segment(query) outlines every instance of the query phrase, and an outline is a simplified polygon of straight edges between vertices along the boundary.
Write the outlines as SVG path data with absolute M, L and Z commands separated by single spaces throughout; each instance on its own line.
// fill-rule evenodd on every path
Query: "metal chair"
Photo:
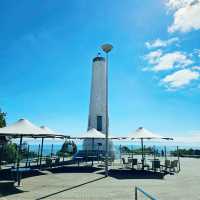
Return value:
M 58 156 L 55 160 L 55 166 L 58 166 L 60 163 L 60 158 Z
M 148 171 L 150 167 L 149 164 L 146 163 L 146 161 L 145 157 L 143 161 L 141 158 L 141 163 L 138 163 L 138 168 L 141 168 L 139 169 L 145 170 L 146 167 Z M 142 165 L 143 165 L 143 166 L 142 167 Z
M 167 171 L 168 167 L 169 169 L 171 165 L 171 161 L 169 160 L 165 160 L 164 164 L 162 165 L 161 166 L 162 171 Z
M 133 170 L 135 165 L 136 165 L 138 169 L 138 159 L 134 158 L 128 158 L 129 165 L 130 163 L 132 167 Z
M 126 162 L 125 158 L 122 158 L 122 163 L 125 168 L 128 168 L 130 164 L 129 162 Z
M 170 173 L 172 169 L 175 173 L 176 172 L 178 171 L 178 160 L 174 160 L 171 162 Z
M 52 167 L 52 162 L 51 158 L 47 157 L 46 160 L 46 166 L 48 167 Z
M 160 160 L 153 160 L 152 163 L 152 170 L 157 171 L 158 168 L 161 172 L 161 169 Z

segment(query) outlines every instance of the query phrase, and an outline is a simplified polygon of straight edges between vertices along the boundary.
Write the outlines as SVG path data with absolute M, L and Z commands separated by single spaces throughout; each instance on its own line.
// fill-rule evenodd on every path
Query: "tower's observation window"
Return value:
M 98 131 L 102 131 L 102 116 L 97 116 L 97 129 Z

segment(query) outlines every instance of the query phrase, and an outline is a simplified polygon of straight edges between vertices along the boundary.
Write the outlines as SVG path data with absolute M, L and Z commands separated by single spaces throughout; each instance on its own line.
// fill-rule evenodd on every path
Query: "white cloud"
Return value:
M 174 43 L 178 42 L 180 40 L 176 37 L 172 38 L 168 40 L 165 40 L 157 39 L 153 41 L 149 42 L 147 42 L 145 43 L 146 47 L 150 49 L 152 48 L 165 47 Z
M 170 9 L 174 10 L 173 22 L 171 26 L 169 28 L 168 26 L 168 31 L 172 33 L 178 31 L 183 32 L 187 32 L 193 30 L 199 30 L 200 28 L 200 0 L 168 0 L 167 5 Z
M 167 0 L 167 3 L 166 4 L 168 8 L 172 10 L 176 10 L 180 8 L 184 7 L 188 5 L 190 5 L 196 2 L 198 2 L 198 0 Z
M 197 54 L 198 57 L 200 57 L 200 49 L 196 49 L 195 48 L 194 53 Z
M 197 80 L 199 78 L 200 74 L 199 72 L 193 71 L 189 69 L 183 69 L 178 71 L 177 71 L 171 74 L 166 76 L 165 78 L 161 80 L 162 83 L 167 84 L 167 86 L 174 89 L 182 87 L 189 84 L 192 80 Z
M 191 53 L 187 53 L 180 51 L 176 51 L 168 52 L 163 48 L 176 43 L 180 44 L 179 37 L 174 37 L 167 40 L 162 40 L 158 38 L 152 41 L 147 41 L 145 44 L 147 48 L 152 50 L 143 58 L 149 63 L 147 67 L 142 70 L 145 71 L 149 71 L 160 72 L 164 71 L 164 73 L 174 71 L 170 75 L 169 73 L 163 78 L 159 80 L 161 84 L 166 86 L 170 90 L 176 90 L 185 86 L 189 85 L 192 81 L 200 79 L 200 66 L 197 62 L 200 57 L 200 49 L 194 49 Z M 200 0 L 165 0 L 169 12 L 173 13 L 173 20 L 172 24 L 168 28 L 168 32 L 172 33 L 179 32 L 188 32 L 194 30 L 200 30 Z M 159 72 L 155 74 L 159 76 Z
M 194 66 L 190 69 L 196 70 L 200 70 L 200 66 Z
M 186 54 L 178 51 L 164 54 L 159 50 L 157 51 L 155 51 L 151 52 L 145 56 L 145 59 L 148 60 L 149 64 L 154 64 L 153 68 L 151 69 L 154 71 L 162 71 L 171 69 L 176 68 L 182 68 L 187 66 L 193 63 L 193 61 L 188 58 Z
M 159 50 L 153 51 L 146 55 L 145 57 L 146 61 L 147 59 L 150 64 L 154 64 L 158 62 L 158 60 L 162 54 L 162 52 L 159 48 Z

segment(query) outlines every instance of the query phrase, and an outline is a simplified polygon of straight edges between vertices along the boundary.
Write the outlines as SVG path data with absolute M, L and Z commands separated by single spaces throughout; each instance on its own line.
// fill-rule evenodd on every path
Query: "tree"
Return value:
M 0 111 L 0 128 L 7 126 L 6 125 L 6 113 L 1 111 L 1 108 Z M 7 138 L 4 136 L 0 136 L 0 144 L 3 143 L 7 142 Z
M 0 148 L 1 146 L 0 151 L 0 167 L 1 169 L 1 164 L 2 156 L 4 142 L 5 144 L 7 141 L 6 137 L 4 136 L 0 136 Z M 6 125 L 6 121 L 5 116 L 6 118 L 6 113 L 2 112 L 0 108 L 0 128 L 7 126 Z
M 1 108 L 0 110 L 0 128 L 7 126 L 6 125 L 6 121 L 5 116 L 6 118 L 6 113 L 1 111 Z
M 62 156 L 70 156 L 76 153 L 77 152 L 77 148 L 76 144 L 72 141 L 65 141 L 62 146 L 61 148 L 57 153 L 57 155 Z

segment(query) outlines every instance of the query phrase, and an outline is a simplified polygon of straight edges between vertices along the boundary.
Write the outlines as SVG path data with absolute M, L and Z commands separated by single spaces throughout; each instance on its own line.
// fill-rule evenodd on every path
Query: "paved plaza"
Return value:
M 13 190 L 8 192 L 4 192 L 0 199 L 15 200 L 42 199 L 49 199 L 81 200 L 129 200 L 134 199 L 134 187 L 138 186 L 158 199 L 163 200 L 174 199 L 179 200 L 196 200 L 200 199 L 200 191 L 199 187 L 200 181 L 200 174 L 199 172 L 200 160 L 192 158 L 181 158 L 181 172 L 173 175 L 167 175 L 162 179 L 156 178 L 138 177 L 134 176 L 134 171 L 132 171 L 133 175 L 128 174 L 128 176 L 112 175 L 112 177 L 104 178 L 103 171 L 93 168 L 73 168 L 67 167 L 60 170 L 43 171 L 41 175 L 24 178 L 22 180 L 22 187 L 18 188 L 21 190 Z M 139 199 L 146 199 L 141 195 L 139 195 Z

